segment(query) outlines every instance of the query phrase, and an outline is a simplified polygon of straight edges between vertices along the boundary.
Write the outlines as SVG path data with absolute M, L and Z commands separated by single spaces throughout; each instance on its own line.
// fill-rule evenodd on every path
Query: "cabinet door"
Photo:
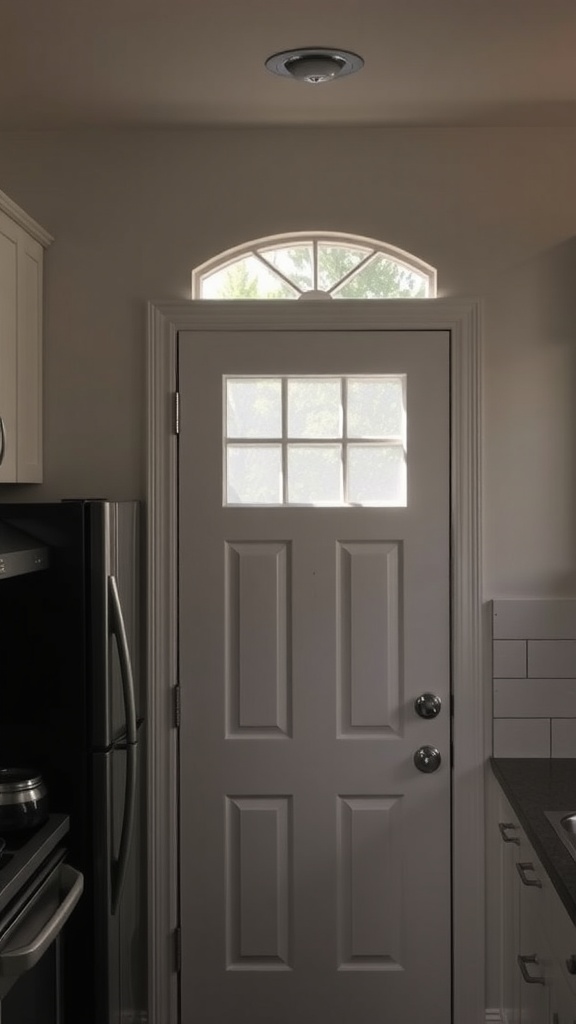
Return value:
M 569 1000 L 562 995 L 561 1004 L 564 1008 L 565 1017 L 570 1006 L 572 1016 L 566 1016 L 569 1024 L 576 1020 L 576 927 L 555 891 L 551 891 L 548 895 L 547 903 L 548 927 L 554 961 L 554 979 L 556 987 L 560 993 L 569 993 Z
M 520 946 L 520 881 L 516 869 L 518 858 L 520 839 L 520 830 L 517 820 L 503 795 L 500 801 L 498 827 L 500 835 L 501 918 L 501 1011 L 507 1024 L 520 1024 L 520 985 L 522 980 L 518 965 L 517 958 Z
M 549 877 L 524 833 L 504 794 L 499 789 L 497 798 L 492 797 L 489 814 L 492 825 L 490 832 L 492 847 L 499 832 L 498 852 L 494 860 L 497 873 L 493 878 L 500 901 L 499 931 L 490 929 L 488 942 L 497 942 L 500 961 L 500 1016 L 508 1024 L 576 1024 L 576 927 L 557 894 Z
M 520 1024 L 548 1024 L 549 1016 L 550 960 L 551 956 L 548 946 L 546 923 L 546 909 L 544 900 L 543 883 L 544 873 L 531 847 L 522 836 L 517 872 L 520 896 L 520 938 L 517 962 L 521 978 L 520 987 Z
M 576 997 L 567 985 L 560 968 L 560 964 L 557 960 L 553 960 L 551 965 L 552 971 L 550 987 L 550 1024 L 576 1024 Z
M 42 482 L 42 282 L 43 250 L 41 244 L 33 238 L 18 224 L 0 210 L 0 483 L 27 483 Z
M 16 446 L 17 426 L 17 393 L 16 389 L 17 371 L 18 282 L 18 253 L 19 229 L 10 219 L 0 212 L 0 482 L 14 482 L 17 478 L 17 450 Z
M 17 478 L 18 483 L 42 482 L 42 306 L 43 250 L 41 245 L 23 231 L 18 254 L 18 319 L 17 342 Z

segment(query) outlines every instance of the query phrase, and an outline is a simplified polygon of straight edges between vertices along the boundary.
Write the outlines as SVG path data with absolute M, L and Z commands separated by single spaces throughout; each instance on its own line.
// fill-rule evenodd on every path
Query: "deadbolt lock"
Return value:
M 437 717 L 441 710 L 442 703 L 440 698 L 435 694 L 426 692 L 417 697 L 414 703 L 414 707 L 417 714 L 421 717 L 427 719 L 431 719 Z

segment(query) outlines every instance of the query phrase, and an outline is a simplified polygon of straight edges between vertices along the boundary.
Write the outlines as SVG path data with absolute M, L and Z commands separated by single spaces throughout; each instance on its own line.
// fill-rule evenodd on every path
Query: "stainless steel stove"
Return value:
M 0 915 L 16 895 L 22 890 L 52 852 L 62 841 L 69 829 L 69 818 L 62 814 L 52 814 L 44 824 L 33 830 L 2 834 L 0 830 Z
M 83 887 L 82 875 L 65 862 L 66 851 L 63 841 L 69 829 L 69 818 L 62 814 L 55 814 L 35 830 L 5 835 L 0 857 L 0 1024 L 60 1024 L 62 1019 L 61 960 L 60 946 L 62 929 L 80 897 Z

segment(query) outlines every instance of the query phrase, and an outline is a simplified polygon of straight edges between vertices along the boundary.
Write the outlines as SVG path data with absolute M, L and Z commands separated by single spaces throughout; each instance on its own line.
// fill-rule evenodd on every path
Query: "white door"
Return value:
M 182 694 L 180 753 L 182 971 L 181 1024 L 420 1024 L 448 1024 L 450 1017 L 450 885 L 449 334 L 444 331 L 287 331 L 180 333 L 179 351 L 181 410 L 179 465 L 180 679 Z M 431 692 L 442 700 L 439 716 L 427 719 L 415 713 L 415 698 Z M 414 752 L 428 745 L 440 751 L 441 763 L 434 772 L 419 771 Z

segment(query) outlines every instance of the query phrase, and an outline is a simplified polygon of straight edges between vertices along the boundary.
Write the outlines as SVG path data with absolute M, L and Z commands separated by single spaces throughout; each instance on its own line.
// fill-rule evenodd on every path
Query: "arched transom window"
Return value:
M 192 298 L 203 299 L 411 299 L 436 297 L 436 272 L 434 268 L 412 255 L 392 246 L 365 237 L 318 232 L 314 233 L 296 233 L 257 240 L 221 254 L 198 267 L 192 274 Z

